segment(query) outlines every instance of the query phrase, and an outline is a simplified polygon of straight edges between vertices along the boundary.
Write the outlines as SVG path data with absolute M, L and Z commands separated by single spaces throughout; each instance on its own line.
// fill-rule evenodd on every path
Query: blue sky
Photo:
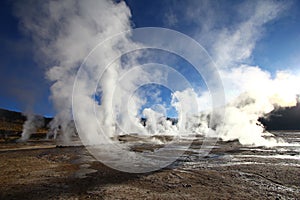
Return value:
M 22 34 L 19 29 L 19 21 L 15 18 L 13 14 L 11 1 L 1 1 L 0 11 L 1 15 L 0 21 L 1 25 L 0 37 L 1 42 L 0 57 L 1 61 L 0 72 L 1 79 L 0 94 L 0 107 L 12 110 L 23 111 L 33 111 L 45 115 L 53 115 L 54 111 L 49 100 L 49 89 L 50 84 L 44 79 L 44 69 L 35 62 L 32 47 L 31 41 Z
M 0 57 L 1 61 L 0 70 L 0 107 L 12 110 L 24 111 L 29 110 L 44 115 L 53 116 L 55 111 L 51 102 L 49 88 L 52 83 L 45 78 L 45 70 L 46 66 L 42 66 L 37 60 L 33 51 L 33 41 L 21 31 L 19 27 L 20 20 L 15 17 L 13 10 L 13 1 L 4 0 L 0 2 L 1 24 L 1 29 L 0 33 L 1 41 Z M 247 1 L 162 1 L 158 0 L 146 1 L 127 0 L 126 2 L 130 9 L 132 14 L 132 27 L 161 27 L 170 28 L 191 36 L 206 47 L 209 53 L 213 53 L 209 46 L 209 41 L 201 36 L 207 25 L 212 30 L 234 29 L 244 18 L 251 16 L 252 13 L 241 14 L 241 7 L 247 5 Z M 260 66 L 262 69 L 267 70 L 273 73 L 277 70 L 282 70 L 299 71 L 300 53 L 300 1 L 278 1 L 288 6 L 273 20 L 264 24 L 260 30 L 258 39 L 254 41 L 255 45 L 251 55 L 246 59 L 242 61 L 248 64 Z M 192 77 L 192 73 L 186 75 Z

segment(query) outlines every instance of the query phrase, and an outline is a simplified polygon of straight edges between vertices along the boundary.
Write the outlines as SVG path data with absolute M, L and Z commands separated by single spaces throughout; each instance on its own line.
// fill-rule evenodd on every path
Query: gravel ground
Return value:
M 1 144 L 0 153 L 0 199 L 169 199 L 288 199 L 300 199 L 300 160 L 296 158 L 276 158 L 272 157 L 268 158 L 259 155 L 279 155 L 300 156 L 298 151 L 288 151 L 284 152 L 273 149 L 240 147 L 236 142 L 228 143 L 220 143 L 217 148 L 213 150 L 209 156 L 196 160 L 182 161 L 173 166 L 155 172 L 144 174 L 129 174 L 111 169 L 97 161 L 81 146 L 74 146 L 66 147 L 56 146 L 50 142 L 42 141 L 38 142 Z

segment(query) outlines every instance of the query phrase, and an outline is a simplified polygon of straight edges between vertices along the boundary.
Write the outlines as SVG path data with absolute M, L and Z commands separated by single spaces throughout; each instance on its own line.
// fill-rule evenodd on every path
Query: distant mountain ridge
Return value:
M 26 120 L 26 116 L 25 116 L 20 112 L 12 111 L 0 108 L 0 136 L 4 134 L 12 134 L 17 135 L 21 134 L 23 127 L 23 125 Z M 43 127 L 41 128 L 46 129 L 47 129 L 47 127 L 52 118 L 43 117 L 45 123 Z
M 296 106 L 284 108 L 278 108 L 276 109 L 265 117 L 264 118 L 260 118 L 259 121 L 264 125 L 267 130 L 300 130 L 300 102 L 298 102 Z
M 13 111 L 5 109 L 0 108 L 0 119 L 1 121 L 18 122 L 22 122 L 22 123 L 26 120 L 26 116 L 21 113 L 22 112 Z M 37 115 L 40 116 L 44 118 L 46 123 L 49 123 L 53 118 L 41 116 L 42 115 Z
M 2 109 L 0 107 L 0 119 L 1 121 L 18 122 L 24 122 L 26 120 L 26 116 L 24 116 L 21 112 L 11 111 L 10 110 Z

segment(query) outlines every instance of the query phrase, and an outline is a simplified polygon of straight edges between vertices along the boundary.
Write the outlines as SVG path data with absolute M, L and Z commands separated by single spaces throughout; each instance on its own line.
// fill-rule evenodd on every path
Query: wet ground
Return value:
M 177 161 L 171 165 L 158 171 L 144 174 L 131 174 L 114 170 L 107 167 L 94 159 L 86 149 L 78 144 L 70 146 L 60 145 L 52 141 L 42 140 L 32 140 L 26 143 L 1 143 L 0 148 L 0 199 L 169 199 L 300 199 L 300 132 L 275 132 L 287 141 L 294 144 L 272 148 L 260 147 L 247 147 L 239 145 L 238 141 L 228 142 L 218 142 L 209 155 L 201 156 L 196 153 L 200 143 L 196 140 L 189 150 Z M 160 146 L 158 145 L 148 146 L 139 144 L 132 146 L 132 150 L 137 151 L 151 150 Z M 123 138 L 119 140 L 123 142 L 129 139 Z M 157 138 L 162 140 L 166 141 L 166 138 Z

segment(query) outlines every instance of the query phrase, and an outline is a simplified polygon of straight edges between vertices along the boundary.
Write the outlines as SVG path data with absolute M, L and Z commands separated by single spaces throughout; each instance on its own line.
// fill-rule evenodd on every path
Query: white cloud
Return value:
M 264 30 L 264 25 L 273 20 L 277 18 L 286 7 L 283 3 L 277 3 L 269 1 L 258 1 L 260 2 L 255 2 L 254 6 L 250 6 L 247 4 L 242 6 L 240 13 L 244 13 L 245 9 L 248 16 L 244 16 L 241 18 L 246 18 L 245 20 L 238 24 L 232 27 L 227 27 L 222 29 L 216 36 L 216 41 L 213 45 L 213 52 L 212 50 L 213 57 L 216 61 L 217 66 L 221 68 L 225 67 L 229 67 L 239 62 L 243 62 L 251 56 L 253 51 L 255 47 L 256 42 L 263 36 Z

